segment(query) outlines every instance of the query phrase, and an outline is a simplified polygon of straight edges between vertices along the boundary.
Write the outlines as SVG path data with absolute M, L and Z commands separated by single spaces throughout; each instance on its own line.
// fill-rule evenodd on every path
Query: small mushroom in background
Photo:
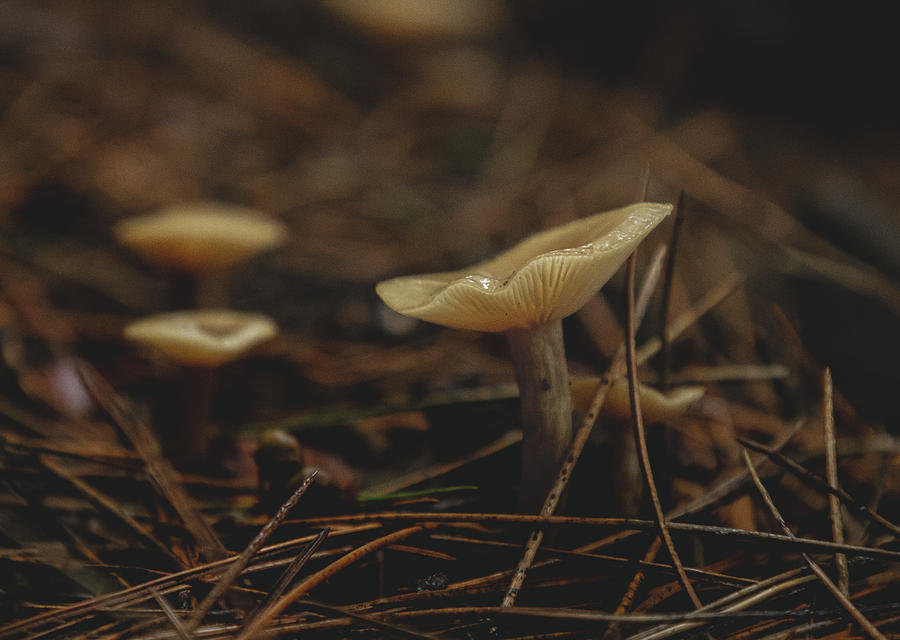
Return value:
M 131 323 L 124 330 L 124 337 L 129 340 L 148 345 L 158 349 L 184 368 L 184 422 L 179 432 L 178 456 L 184 463 L 195 463 L 204 460 L 212 426 L 209 419 L 213 386 L 213 373 L 216 368 L 239 358 L 252 348 L 276 336 L 278 332 L 276 324 L 265 315 L 222 309 L 184 311 L 154 315 Z
M 259 507 L 266 513 L 274 513 L 311 473 L 317 472 L 316 482 L 310 486 L 304 497 L 302 509 L 309 513 L 344 512 L 357 504 L 355 496 L 360 476 L 355 470 L 335 455 L 301 445 L 295 437 L 286 431 L 272 428 L 265 431 L 259 436 L 254 456 L 258 473 Z
M 176 205 L 154 213 L 124 220 L 115 226 L 114 233 L 119 242 L 136 252 L 145 260 L 157 266 L 172 269 L 178 274 L 180 307 L 216 306 L 225 302 L 222 290 L 222 276 L 227 269 L 262 252 L 276 248 L 287 239 L 286 225 L 275 219 L 252 209 L 234 205 L 212 202 L 198 202 Z
M 572 407 L 562 331 L 562 319 L 578 310 L 606 283 L 636 247 L 673 209 L 670 204 L 640 203 L 578 220 L 534 235 L 491 260 L 457 271 L 396 278 L 378 283 L 376 292 L 389 307 L 401 313 L 448 327 L 504 333 L 508 339 L 520 391 L 523 437 L 522 477 L 519 510 L 538 511 L 551 486 L 572 438 Z
M 639 394 L 642 416 L 647 424 L 661 423 L 680 416 L 705 394 L 705 388 L 700 386 L 687 386 L 676 388 L 663 392 L 644 384 L 639 384 Z M 627 379 L 619 378 L 613 382 L 606 394 L 606 398 L 601 410 L 601 416 L 630 423 L 632 419 L 630 398 Z M 601 381 L 599 377 L 580 377 L 572 380 L 572 397 L 575 410 L 584 413 L 588 408 Z
M 615 453 L 611 458 L 610 472 L 613 489 L 613 501 L 619 515 L 629 517 L 638 515 L 643 495 L 644 484 L 632 428 L 631 404 L 627 379 L 619 378 L 610 385 L 598 419 L 606 424 L 607 435 L 611 440 L 610 449 Z M 639 384 L 638 389 L 642 414 L 646 425 L 664 423 L 684 415 L 690 407 L 704 395 L 706 388 L 698 386 L 686 386 L 662 392 L 647 385 Z M 601 380 L 599 377 L 580 377 L 572 380 L 572 400 L 575 411 L 582 415 L 588 410 Z

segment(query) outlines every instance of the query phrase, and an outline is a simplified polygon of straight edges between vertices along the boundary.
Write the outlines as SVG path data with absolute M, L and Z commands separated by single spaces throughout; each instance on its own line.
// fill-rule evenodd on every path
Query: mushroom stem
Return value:
M 195 297 L 195 306 L 198 308 L 218 308 L 227 306 L 228 300 L 227 275 L 227 270 L 218 271 L 199 275 L 197 278 L 197 283 Z
M 173 284 L 172 307 L 179 309 L 218 308 L 227 306 L 227 286 L 224 272 L 198 273 L 187 271 L 176 271 L 173 277 Z
M 187 366 L 184 372 L 183 424 L 177 437 L 179 449 L 176 456 L 185 464 L 193 464 L 205 462 L 207 449 L 212 431 L 210 419 L 214 384 L 214 376 L 212 367 L 194 366 Z
M 186 271 L 176 270 L 172 276 L 172 282 L 173 284 L 171 305 L 177 309 L 193 309 L 199 306 L 197 302 L 200 285 L 198 276 L 194 273 Z
M 538 513 L 552 485 L 573 437 L 571 396 L 565 354 L 561 319 L 529 329 L 511 329 L 506 332 L 511 351 L 520 393 L 523 437 L 522 476 L 518 507 L 521 512 Z

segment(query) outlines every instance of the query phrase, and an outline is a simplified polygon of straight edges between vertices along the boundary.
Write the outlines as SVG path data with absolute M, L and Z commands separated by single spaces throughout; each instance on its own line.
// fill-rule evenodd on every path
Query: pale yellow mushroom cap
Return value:
M 643 419 L 648 424 L 659 423 L 683 415 L 690 406 L 704 395 L 705 389 L 699 386 L 688 386 L 676 388 L 664 393 L 646 385 L 639 384 L 638 389 Z M 600 413 L 605 417 L 625 421 L 631 421 L 631 404 L 628 383 L 625 378 L 619 378 L 611 385 Z M 601 379 L 594 377 L 575 378 L 570 382 L 574 408 L 582 414 L 586 413 Z
M 278 331 L 276 324 L 265 315 L 220 309 L 204 309 L 160 314 L 148 317 L 129 324 L 124 330 L 124 335 L 127 339 L 158 348 L 178 363 L 191 366 L 215 367 L 236 359 L 253 347 L 277 335 Z
M 287 236 L 286 228 L 281 222 L 244 207 L 210 202 L 201 202 L 174 206 L 155 213 L 125 220 L 116 225 L 114 231 L 117 239 L 151 263 L 195 272 L 222 269 L 283 243 Z
M 670 204 L 641 203 L 580 219 L 534 235 L 493 259 L 459 271 L 396 278 L 378 283 L 376 292 L 389 307 L 400 313 L 449 327 L 494 332 L 501 332 L 515 328 L 533 328 L 567 316 L 577 311 L 607 282 L 640 242 L 673 209 Z

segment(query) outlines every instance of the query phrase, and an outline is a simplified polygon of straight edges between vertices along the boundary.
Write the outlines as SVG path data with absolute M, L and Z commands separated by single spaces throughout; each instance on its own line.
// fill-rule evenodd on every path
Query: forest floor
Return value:
M 651 92 L 645 83 L 606 83 L 531 51 L 502 3 L 459 3 L 477 16 L 442 37 L 382 32 L 344 22 L 322 5 L 205 8 L 201 3 L 0 2 L 0 638 L 444 637 L 449 638 L 900 638 L 900 470 L 898 220 L 900 161 L 895 133 L 872 125 L 838 137 L 795 117 L 758 116 L 725 104 L 672 108 L 674 80 Z M 392 276 L 456 269 L 485 259 L 534 232 L 640 199 L 684 204 L 646 239 L 636 257 L 636 284 L 622 270 L 583 309 L 564 321 L 569 369 L 574 380 L 595 380 L 575 408 L 582 435 L 563 506 L 539 516 L 518 513 L 520 422 L 512 365 L 502 336 L 441 328 L 398 315 L 378 300 L 374 284 Z M 147 264 L 115 240 L 115 223 L 172 204 L 201 200 L 234 202 L 278 217 L 290 232 L 286 244 L 224 273 L 220 305 L 267 314 L 281 327 L 279 336 L 217 371 L 209 404 L 215 432 L 205 462 L 181 461 L 177 443 L 186 401 L 184 372 L 160 353 L 121 338 L 128 322 L 181 305 L 177 275 Z M 602 404 L 596 421 L 586 407 L 627 374 L 657 388 L 703 387 L 703 397 L 677 416 L 646 427 L 647 457 L 665 518 L 656 518 L 633 446 L 631 415 Z M 630 322 L 636 333 L 636 363 L 626 368 L 623 353 Z M 626 295 L 633 284 L 647 312 L 630 314 Z

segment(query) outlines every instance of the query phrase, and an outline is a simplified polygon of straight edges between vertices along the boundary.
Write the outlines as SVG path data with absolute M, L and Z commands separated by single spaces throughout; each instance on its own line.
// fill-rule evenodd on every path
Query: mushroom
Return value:
M 244 207 L 213 202 L 198 202 L 173 206 L 152 214 L 131 218 L 118 223 L 114 230 L 117 239 L 152 264 L 177 270 L 185 284 L 191 306 L 220 301 L 215 299 L 212 274 L 223 271 L 235 264 L 283 243 L 287 236 L 285 226 L 279 221 Z
M 644 484 L 632 428 L 631 402 L 627 379 L 621 376 L 610 384 L 601 412 L 606 428 L 609 447 L 611 451 L 610 468 L 606 473 L 612 482 L 612 501 L 619 515 L 629 517 L 637 515 L 642 501 Z M 638 389 L 642 415 L 646 425 L 666 422 L 684 415 L 690 406 L 704 395 L 705 388 L 697 386 L 685 386 L 663 392 L 644 384 L 639 384 Z M 582 415 L 587 411 L 601 381 L 600 377 L 580 377 L 572 380 L 572 396 L 574 409 Z
M 206 309 L 159 314 L 138 320 L 125 327 L 124 338 L 155 347 L 184 368 L 184 424 L 179 433 L 179 455 L 185 463 L 203 460 L 210 431 L 209 416 L 212 393 L 214 369 L 239 358 L 251 348 L 275 336 L 279 332 L 274 322 L 264 315 L 223 309 Z
M 647 234 L 673 209 L 670 204 L 640 203 L 581 219 L 534 235 L 495 258 L 459 271 L 402 277 L 380 282 L 375 290 L 387 305 L 400 313 L 449 327 L 504 333 L 510 345 L 522 409 L 523 449 L 520 509 L 539 509 L 553 481 L 572 438 L 572 408 L 562 332 L 562 319 L 578 310 L 603 286 Z
M 698 386 L 686 386 L 672 389 L 664 393 L 645 384 L 640 384 L 638 389 L 643 420 L 648 424 L 660 423 L 683 415 L 689 407 L 704 395 L 706 388 Z M 626 422 L 631 422 L 631 406 L 627 378 L 618 378 L 609 387 L 602 410 L 604 416 Z M 572 391 L 573 405 L 576 411 L 584 412 L 590 404 L 601 380 L 597 377 L 581 377 L 572 380 Z

